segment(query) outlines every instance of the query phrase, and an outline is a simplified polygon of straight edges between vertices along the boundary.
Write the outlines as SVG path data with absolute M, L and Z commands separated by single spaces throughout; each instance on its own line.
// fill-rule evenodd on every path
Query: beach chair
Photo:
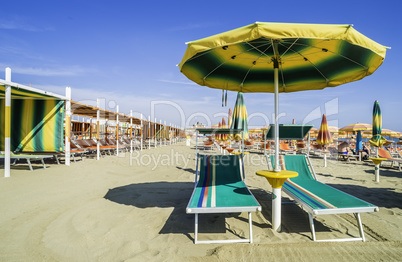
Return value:
M 380 165 L 384 162 L 391 162 L 391 168 L 395 162 L 399 164 L 399 171 L 401 171 L 402 169 L 401 167 L 402 159 L 398 158 L 393 158 L 389 151 L 383 148 L 378 148 L 378 156 L 382 158 L 386 158 L 387 160 L 382 161 Z
M 298 172 L 298 177 L 291 178 L 286 181 L 283 186 L 283 191 L 298 203 L 309 215 L 310 227 L 313 241 L 365 241 L 365 239 L 360 214 L 364 212 L 374 212 L 379 210 L 378 207 L 318 181 L 308 156 L 304 155 L 280 155 L 280 163 L 282 170 L 289 170 Z M 317 240 L 314 225 L 314 216 L 320 215 L 339 214 L 344 214 L 347 213 L 353 213 L 357 221 L 360 237 L 347 238 L 341 239 L 335 239 Z M 271 169 L 274 162 L 274 156 L 270 156 L 270 162 L 267 155 L 268 168 Z
M 211 141 L 204 141 L 203 150 L 213 150 L 214 146 L 213 142 Z
M 280 152 L 284 154 L 296 154 L 297 149 L 291 149 L 288 144 L 289 143 L 286 143 L 282 141 L 281 140 L 279 144 L 280 148 Z
M 106 141 L 107 145 L 109 145 L 113 147 L 117 150 L 117 141 L 113 138 L 105 138 L 105 143 Z M 119 150 L 125 151 L 123 150 L 126 150 L 126 152 L 129 147 L 128 145 L 128 147 L 119 143 Z
M 45 164 L 44 159 L 50 158 L 54 158 L 53 157 L 52 155 L 48 155 L 30 154 L 22 153 L 20 154 L 12 154 L 10 155 L 10 159 L 14 161 L 12 163 L 14 166 L 17 162 L 17 161 L 22 159 L 26 161 L 28 164 L 30 170 L 32 171 L 42 169 L 46 169 L 46 165 Z M 33 161 L 41 161 L 43 167 L 34 169 L 33 168 L 31 162 Z M 6 155 L 2 154 L 0 155 L 0 159 L 4 159 Z
M 197 154 L 197 163 L 194 190 L 186 209 L 186 213 L 191 214 L 195 214 L 195 228 L 194 243 L 223 243 L 246 242 L 252 243 L 252 225 L 251 212 L 261 211 L 261 207 L 244 182 L 244 168 L 241 155 L 203 155 Z M 243 212 L 248 212 L 249 228 L 249 239 L 234 239 L 218 240 L 202 241 L 198 240 L 198 215 L 209 213 L 240 213 Z
M 134 150 L 136 149 L 140 149 L 140 145 L 136 139 L 134 138 L 133 137 L 132 141 L 128 138 L 122 137 L 120 140 L 122 146 L 126 147 L 128 149 L 126 150 L 131 150 L 131 145 Z
M 88 150 L 91 153 L 95 153 L 97 150 L 97 146 L 96 142 L 91 139 L 75 139 L 70 145 L 74 143 L 75 143 L 82 149 Z M 100 153 L 104 152 L 105 154 L 111 150 L 107 147 L 100 146 Z

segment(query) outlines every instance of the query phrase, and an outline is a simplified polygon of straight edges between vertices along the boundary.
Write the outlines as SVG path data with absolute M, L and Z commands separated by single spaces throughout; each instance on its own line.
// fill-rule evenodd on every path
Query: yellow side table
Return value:
M 368 159 L 372 160 L 375 165 L 375 181 L 378 182 L 379 182 L 379 167 L 382 161 L 386 160 L 386 158 L 380 158 L 376 157 L 376 158 L 373 157 Z
M 278 232 L 281 230 L 281 189 L 286 179 L 293 177 L 297 177 L 298 173 L 294 171 L 284 170 L 277 171 L 273 170 L 262 170 L 256 172 L 257 175 L 265 177 L 272 186 L 272 225 L 274 230 Z

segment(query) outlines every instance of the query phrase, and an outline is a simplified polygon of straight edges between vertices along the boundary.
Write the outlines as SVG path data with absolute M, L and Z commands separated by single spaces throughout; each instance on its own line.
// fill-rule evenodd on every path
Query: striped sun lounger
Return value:
M 197 154 L 197 164 L 196 183 L 193 193 L 186 209 L 186 213 L 195 214 L 195 233 L 194 240 L 195 244 L 200 243 L 221 243 L 248 242 L 252 243 L 252 227 L 251 212 L 261 211 L 261 207 L 244 182 L 242 174 L 244 173 L 243 164 L 239 155 L 201 155 Z M 249 239 L 222 240 L 206 241 L 198 241 L 198 214 L 203 213 L 235 213 L 237 212 L 248 212 L 249 216 Z M 198 160 L 200 169 L 198 173 Z
M 365 241 L 363 229 L 360 216 L 360 213 L 378 211 L 378 207 L 371 204 L 318 181 L 313 170 L 308 156 L 302 155 L 280 155 L 280 163 L 282 170 L 289 170 L 298 172 L 298 177 L 288 179 L 283 186 L 283 191 L 287 194 L 306 210 L 309 215 L 310 225 L 313 241 Z M 315 234 L 313 215 L 338 214 L 343 214 L 345 213 L 353 213 L 357 221 L 360 237 L 340 239 L 317 240 Z M 269 164 L 269 169 L 274 164 L 274 156 L 271 155 L 271 161 L 267 161 Z

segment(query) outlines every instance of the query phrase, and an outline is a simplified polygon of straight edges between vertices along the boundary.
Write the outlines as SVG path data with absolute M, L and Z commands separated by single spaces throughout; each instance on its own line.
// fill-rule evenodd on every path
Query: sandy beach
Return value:
M 380 207 L 379 212 L 361 214 L 367 242 L 341 242 L 317 243 L 312 241 L 307 214 L 283 194 L 282 219 L 282 233 L 273 232 L 271 225 L 271 187 L 265 179 L 256 175 L 256 171 L 267 168 L 263 154 L 250 154 L 246 159 L 246 183 L 262 206 L 262 212 L 253 213 L 253 244 L 194 244 L 194 215 L 185 214 L 185 209 L 190 198 L 194 184 L 195 162 L 195 149 L 181 143 L 136 152 L 104 157 L 100 160 L 87 158 L 67 166 L 50 163 L 47 169 L 32 172 L 23 164 L 12 167 L 11 178 L 0 178 L 0 261 L 7 261 L 402 261 L 402 173 L 396 168 L 380 168 L 380 183 L 374 182 L 374 165 L 369 162 L 348 162 L 329 160 L 325 169 L 322 158 L 312 157 L 312 161 L 319 180 Z M 248 236 L 247 213 L 238 214 L 208 215 L 200 216 L 200 239 Z M 354 216 L 348 214 L 318 216 L 315 223 L 318 238 L 329 238 L 359 236 Z

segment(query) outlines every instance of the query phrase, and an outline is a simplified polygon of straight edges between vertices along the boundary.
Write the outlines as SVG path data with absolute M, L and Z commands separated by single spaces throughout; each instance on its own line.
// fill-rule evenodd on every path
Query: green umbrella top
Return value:
M 372 146 L 381 147 L 387 141 L 382 135 L 381 137 L 382 125 L 382 119 L 380 107 L 378 101 L 375 101 L 373 109 L 373 116 L 372 133 L 372 137 L 369 141 Z
M 371 74 L 382 64 L 385 57 L 387 47 L 379 44 L 360 33 L 350 25 L 270 23 L 257 22 L 253 24 L 198 40 L 189 42 L 182 60 L 179 65 L 180 71 L 190 79 L 198 84 L 212 88 L 244 92 L 274 92 L 274 61 L 279 62 L 279 92 L 295 92 L 305 90 L 314 90 L 332 87 L 361 79 Z

